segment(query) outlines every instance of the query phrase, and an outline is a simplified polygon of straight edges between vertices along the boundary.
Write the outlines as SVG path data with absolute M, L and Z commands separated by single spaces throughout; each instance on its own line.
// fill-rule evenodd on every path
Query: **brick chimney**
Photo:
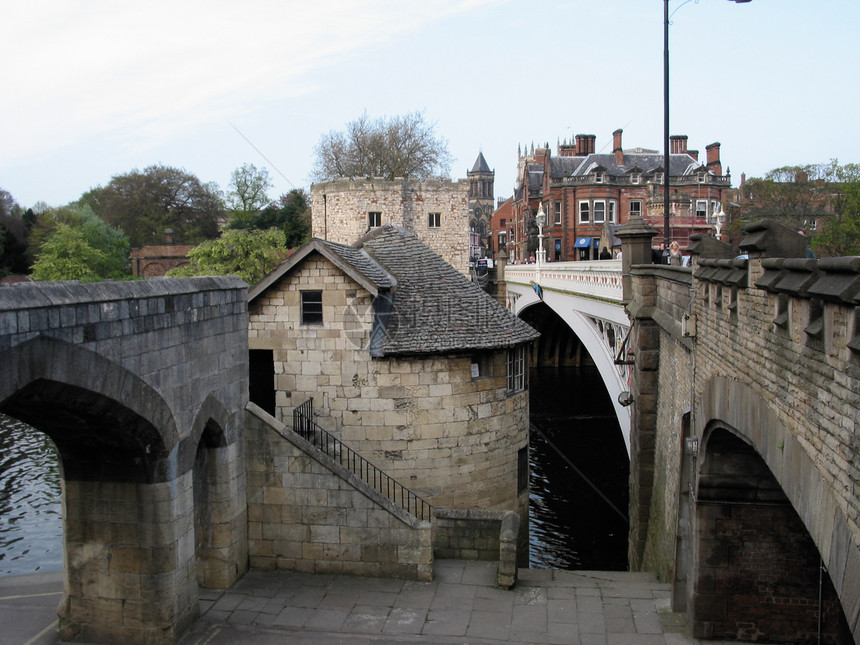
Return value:
M 562 143 L 557 146 L 558 152 L 558 157 L 572 157 L 576 156 L 576 145 L 566 142 Z
M 168 245 L 174 244 L 174 232 L 171 228 L 164 229 L 164 243 Z
M 622 137 L 623 129 L 618 129 L 613 132 L 613 152 L 615 156 L 615 161 L 618 166 L 622 166 L 624 162 L 624 158 L 622 146 Z
M 687 143 L 688 137 L 685 135 L 672 135 L 670 138 L 670 154 L 687 154 Z
M 686 153 L 694 159 L 694 160 L 698 161 L 699 157 L 699 152 L 698 150 L 694 150 L 688 149 Z
M 596 137 L 595 135 L 581 134 L 576 134 L 576 156 L 586 156 L 594 153 Z
M 706 146 L 707 166 L 708 170 L 712 171 L 717 176 L 722 176 L 722 168 L 720 158 L 720 142 L 716 142 Z

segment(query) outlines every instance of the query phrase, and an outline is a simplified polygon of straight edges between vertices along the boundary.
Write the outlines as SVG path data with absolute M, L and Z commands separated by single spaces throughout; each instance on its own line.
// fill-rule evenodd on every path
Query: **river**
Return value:
M 576 570 L 627 570 L 629 459 L 611 401 L 595 367 L 554 368 L 542 367 L 530 371 L 530 413 L 532 430 L 530 434 L 530 567 Z
M 627 522 L 618 515 L 627 513 L 628 458 L 607 393 L 594 368 L 541 368 L 530 371 L 530 399 L 532 430 L 530 440 L 530 567 L 581 570 L 627 570 Z M 18 575 L 62 569 L 61 483 L 56 449 L 48 437 L 16 420 L 0 414 L 0 575 Z
M 62 570 L 63 564 L 61 492 L 61 483 L 58 456 L 53 442 L 44 434 L 10 417 L 0 415 L 0 575 L 22 575 L 37 572 Z

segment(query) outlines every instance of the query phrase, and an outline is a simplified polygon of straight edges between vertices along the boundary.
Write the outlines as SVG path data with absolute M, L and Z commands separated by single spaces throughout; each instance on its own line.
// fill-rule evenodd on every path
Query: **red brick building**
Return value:
M 613 132 L 613 149 L 611 153 L 595 153 L 595 135 L 576 135 L 574 143 L 561 143 L 554 158 L 548 146 L 534 148 L 527 154 L 520 154 L 514 195 L 510 204 L 510 217 L 505 217 L 507 251 L 512 262 L 525 262 L 536 253 L 538 232 L 535 217 L 541 204 L 547 217 L 543 232 L 547 258 L 552 261 L 591 260 L 599 257 L 598 243 L 609 224 L 625 224 L 631 215 L 638 214 L 659 231 L 654 244 L 663 243 L 664 187 L 664 157 L 662 152 L 640 148 L 622 149 L 622 129 Z M 670 237 L 685 247 L 691 234 L 713 231 L 715 217 L 727 197 L 731 182 L 730 173 L 723 174 L 719 142 L 706 146 L 706 162 L 699 161 L 698 151 L 687 149 L 687 136 L 672 136 L 670 150 Z M 501 227 L 498 212 L 493 216 L 493 227 Z
M 159 245 L 149 245 L 131 250 L 132 275 L 141 278 L 151 278 L 164 276 L 168 270 L 188 264 L 188 253 L 196 246 L 192 244 L 176 244 L 172 230 L 166 229 L 164 243 Z

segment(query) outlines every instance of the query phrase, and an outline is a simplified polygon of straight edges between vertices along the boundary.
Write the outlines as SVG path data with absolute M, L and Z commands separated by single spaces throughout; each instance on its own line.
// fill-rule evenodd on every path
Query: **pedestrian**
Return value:
M 668 262 L 669 265 L 679 266 L 683 266 L 683 256 L 682 256 L 679 243 L 676 241 L 672 241 L 670 245 L 669 255 Z

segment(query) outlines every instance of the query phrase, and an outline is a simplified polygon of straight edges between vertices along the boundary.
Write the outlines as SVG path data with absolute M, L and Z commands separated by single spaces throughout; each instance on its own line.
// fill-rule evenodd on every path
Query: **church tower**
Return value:
M 485 256 L 490 234 L 490 227 L 489 220 L 495 208 L 494 197 L 494 180 L 495 172 L 490 169 L 482 153 L 480 152 L 471 170 L 467 172 L 470 186 L 469 201 L 470 253 L 470 257 Z

